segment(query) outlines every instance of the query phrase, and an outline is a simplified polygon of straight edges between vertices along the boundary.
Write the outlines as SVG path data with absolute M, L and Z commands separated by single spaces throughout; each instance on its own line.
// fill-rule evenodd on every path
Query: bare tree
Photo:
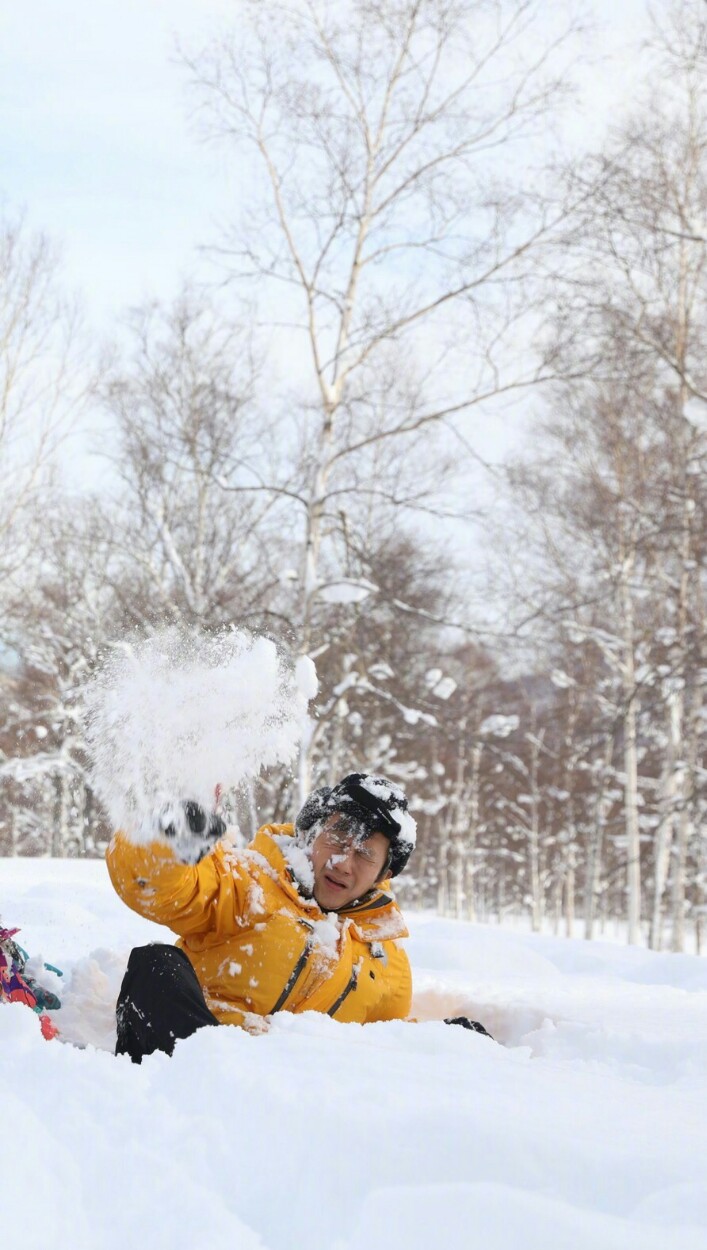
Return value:
M 8 611 L 6 637 L 16 660 L 6 679 L 8 698 L 0 717 L 3 747 L 0 751 L 0 800 L 5 828 L 5 846 L 10 853 L 25 850 L 57 856 L 95 854 L 97 837 L 106 834 L 90 788 L 84 733 L 82 689 L 99 650 L 119 624 L 111 583 L 110 529 L 91 501 L 44 499 L 40 541 L 27 560 L 23 593 Z
M 535 1 L 353 0 L 285 3 L 242 4 L 239 36 L 223 39 L 188 61 L 208 133 L 239 151 L 251 181 L 246 220 L 225 232 L 218 253 L 232 280 L 257 284 L 263 323 L 285 331 L 300 384 L 296 440 L 305 472 L 299 490 L 303 536 L 299 573 L 298 644 L 305 652 L 314 645 L 322 579 L 334 575 L 327 548 L 332 516 L 354 492 L 370 509 L 383 500 L 417 507 L 429 497 L 423 482 L 443 434 L 473 408 L 517 391 L 546 375 L 546 364 L 516 350 L 521 326 L 527 326 L 538 294 L 531 281 L 534 259 L 550 245 L 565 209 L 536 193 L 522 144 L 548 116 L 566 85 L 570 23 L 549 23 L 553 33 L 544 39 L 537 32 L 542 6 Z M 302 787 L 309 785 L 309 761 L 302 760 Z
M 242 623 L 266 624 L 269 610 L 275 611 L 279 584 L 278 555 L 285 563 L 277 528 L 283 524 L 278 494 L 263 495 L 258 486 L 265 465 L 278 460 L 277 446 L 253 401 L 257 367 L 247 333 L 217 314 L 204 300 L 188 290 L 169 308 L 152 305 L 133 316 L 131 345 L 125 357 L 105 368 L 100 394 L 112 422 L 112 445 L 107 451 L 120 480 L 118 500 L 111 502 L 115 548 L 118 555 L 115 589 L 126 625 L 141 628 L 161 621 L 214 627 L 238 618 Z
M 35 536 L 41 500 L 58 442 L 86 392 L 77 346 L 77 314 L 58 289 L 56 257 L 46 237 L 31 234 L 22 220 L 0 222 L 0 581 L 5 581 L 20 569 Z
M 570 302 L 563 305 L 560 316 L 574 341 L 570 354 L 577 370 L 577 327 L 584 338 L 583 365 L 597 376 L 612 370 L 652 372 L 654 417 L 665 430 L 663 454 L 670 470 L 659 475 L 664 494 L 658 499 L 653 547 L 654 572 L 661 584 L 667 609 L 657 627 L 673 634 L 664 678 L 665 760 L 661 785 L 661 815 L 656 836 L 650 943 L 659 948 L 672 847 L 672 928 L 674 949 L 683 949 L 687 859 L 694 838 L 702 696 L 698 682 L 704 648 L 703 614 L 700 609 L 704 574 L 704 488 L 707 447 L 705 438 L 707 323 L 707 232 L 704 226 L 707 210 L 707 11 L 697 0 L 676 0 L 654 14 L 654 31 L 648 51 L 652 62 L 651 84 L 632 116 L 617 130 L 601 156 L 586 169 L 596 188 L 591 219 L 580 229 L 578 255 L 592 256 Z M 632 607 L 628 588 L 634 562 L 629 533 L 635 522 L 626 510 L 620 525 L 625 536 L 623 621 L 630 631 Z M 624 355 L 601 353 L 607 331 L 624 347 Z M 640 459 L 643 449 L 639 428 L 629 456 Z

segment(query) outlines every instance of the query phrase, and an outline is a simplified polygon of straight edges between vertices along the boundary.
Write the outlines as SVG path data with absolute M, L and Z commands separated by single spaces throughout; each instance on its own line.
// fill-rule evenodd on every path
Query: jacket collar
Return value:
M 290 824 L 262 826 L 247 849 L 263 857 L 285 892 L 311 918 L 317 919 L 334 914 L 348 921 L 354 935 L 365 941 L 379 941 L 407 937 L 408 931 L 399 908 L 387 880 L 348 906 L 335 913 L 324 913 L 313 897 L 308 897 L 297 871 L 299 855 L 304 853 L 293 841 L 291 854 L 286 854 L 278 841 L 284 837 L 294 837 L 294 826 Z

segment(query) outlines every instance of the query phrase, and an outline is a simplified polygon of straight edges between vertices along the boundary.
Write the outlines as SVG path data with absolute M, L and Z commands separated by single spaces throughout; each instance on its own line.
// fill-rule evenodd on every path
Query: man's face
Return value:
M 310 852 L 314 875 L 314 897 L 323 910 L 339 910 L 360 897 L 373 887 L 382 875 L 387 862 L 390 843 L 384 833 L 376 832 L 363 838 L 350 831 L 346 817 L 334 812 L 312 844 Z

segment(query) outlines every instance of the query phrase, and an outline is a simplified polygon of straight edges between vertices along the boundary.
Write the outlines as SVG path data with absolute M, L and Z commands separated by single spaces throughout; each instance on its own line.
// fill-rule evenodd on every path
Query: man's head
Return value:
M 401 789 L 384 778 L 355 773 L 346 777 L 333 788 L 325 787 L 313 792 L 306 801 L 296 820 L 296 834 L 308 847 L 314 873 L 314 897 L 325 910 L 340 910 L 364 895 L 385 877 L 398 875 L 406 865 L 414 847 L 416 830 L 415 822 L 407 810 L 407 801 Z

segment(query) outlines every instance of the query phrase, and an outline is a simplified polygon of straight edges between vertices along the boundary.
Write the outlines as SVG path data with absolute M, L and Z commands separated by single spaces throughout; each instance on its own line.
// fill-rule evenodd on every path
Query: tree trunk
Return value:
M 476 872 L 476 866 L 475 861 L 467 851 L 464 864 L 464 888 L 465 902 L 464 913 L 465 919 L 473 922 L 480 918 L 480 901 L 477 897 Z
M 532 932 L 539 932 L 542 925 L 544 903 L 541 879 L 540 850 L 540 798 L 538 786 L 538 770 L 541 741 L 533 734 L 531 740 L 530 786 L 531 792 L 531 818 L 529 834 L 529 846 L 532 916 Z
M 707 871 L 707 855 L 705 851 L 705 839 L 702 838 L 698 855 L 698 866 L 695 899 L 694 921 L 695 927 L 695 949 L 698 956 L 702 955 L 703 949 L 704 922 L 706 910 L 705 882 Z
M 649 945 L 651 949 L 660 950 L 662 945 L 663 897 L 668 878 L 671 848 L 676 817 L 676 802 L 679 780 L 679 766 L 678 762 L 682 730 L 683 692 L 675 690 L 669 696 L 669 746 L 661 818 L 656 832 L 655 851 L 653 904 L 649 935 Z
M 448 842 L 446 834 L 442 834 L 438 848 L 437 869 L 437 910 L 440 915 L 444 916 L 448 915 L 449 887 L 448 860 Z
M 628 926 L 628 942 L 632 944 L 640 943 L 641 893 L 640 846 L 638 816 L 638 779 L 636 717 L 635 698 L 631 696 L 624 718 L 624 763 L 626 779 L 625 786 L 625 809 L 627 852 Z
M 452 852 L 453 863 L 452 868 L 453 896 L 453 914 L 458 919 L 462 919 L 464 915 L 464 846 L 461 838 L 458 834 L 454 840 Z
M 679 815 L 675 852 L 673 858 L 672 913 L 672 929 L 671 948 L 673 952 L 679 953 L 684 951 L 685 932 L 686 871 L 690 824 L 688 811 L 684 808 Z
M 699 723 L 697 713 L 697 699 L 693 698 L 694 705 L 691 710 L 689 740 L 688 748 L 689 756 L 687 767 L 683 767 L 682 772 L 680 800 L 681 804 L 678 819 L 676 846 L 673 869 L 672 912 L 672 951 L 683 952 L 685 944 L 686 898 L 686 877 L 689 846 L 694 830 L 692 815 L 692 794 L 687 792 L 686 779 L 688 772 L 692 779 L 696 778 L 698 770 L 699 749 L 698 745 Z
M 55 792 L 54 819 L 51 842 L 51 857 L 62 857 L 66 855 L 69 837 L 68 816 L 68 793 L 67 776 L 63 769 L 55 774 Z
M 20 837 L 15 806 L 10 804 L 9 809 L 10 856 L 14 857 L 19 854 L 19 847 Z
M 506 878 L 505 866 L 502 862 L 499 868 L 497 876 L 496 904 L 497 908 L 497 920 L 499 924 L 502 924 L 505 912 Z
M 613 740 L 609 738 L 606 743 L 604 765 L 602 770 L 600 786 L 596 801 L 594 825 L 591 833 L 586 871 L 585 898 L 585 940 L 592 940 L 594 936 L 594 928 L 602 866 L 604 831 L 610 803 L 606 796 L 607 784 L 607 777 L 613 751 Z
M 575 908 L 575 853 L 572 847 L 570 853 L 565 884 L 565 930 L 567 938 L 572 938 L 574 934 Z
M 621 564 L 620 596 L 624 639 L 624 661 L 622 667 L 624 702 L 623 726 L 624 740 L 624 771 L 625 775 L 624 798 L 627 870 L 628 942 L 634 945 L 640 943 L 641 901 L 641 877 L 639 823 L 638 813 L 639 803 L 637 747 L 637 698 L 635 680 L 634 639 L 634 621 L 633 604 L 629 580 L 634 562 L 634 551 L 624 552 Z
M 553 890 L 553 932 L 555 936 L 559 935 L 562 913 L 563 880 L 561 874 L 558 874 L 554 883 Z

